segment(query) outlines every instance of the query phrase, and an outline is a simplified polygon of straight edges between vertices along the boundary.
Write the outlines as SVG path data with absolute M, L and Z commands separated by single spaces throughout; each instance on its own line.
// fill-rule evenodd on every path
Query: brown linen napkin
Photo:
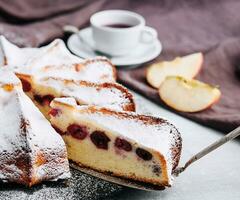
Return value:
M 81 1 L 71 0 L 66 1 L 64 0 L 43 0 L 39 1 L 31 0 L 20 0 L 16 1 L 2 0 L 0 3 L 0 34 L 5 35 L 6 38 L 12 42 L 20 46 L 38 46 L 49 42 L 57 37 L 63 37 L 63 31 L 62 27 L 67 24 L 69 24 L 80 27 L 86 26 L 89 21 L 90 16 L 94 13 L 101 9 L 106 0 L 79 0 Z
M 31 0 L 20 0 L 16 1 L 2 0 L 0 3 L 0 34 L 4 35 L 11 41 L 22 46 L 38 46 L 50 41 L 55 38 L 63 36 L 62 26 L 66 24 L 72 24 L 80 28 L 87 25 L 91 14 L 100 10 L 109 9 L 127 9 L 137 12 L 145 17 L 148 25 L 157 29 L 161 41 L 163 45 L 163 51 L 158 59 L 170 59 L 176 56 L 180 56 L 199 51 L 204 52 L 205 57 L 204 66 L 197 78 L 203 81 L 220 86 L 222 93 L 222 97 L 219 103 L 212 108 L 203 112 L 192 114 L 178 113 L 203 124 L 217 129 L 223 131 L 228 131 L 240 125 L 240 82 L 234 74 L 234 65 L 240 64 L 240 16 L 239 12 L 240 8 L 240 1 L 236 0 L 214 0 L 210 1 L 206 0 L 145 0 L 141 1 L 131 0 L 78 0 L 80 1 L 72 0 L 43 0 L 39 1 Z M 146 83 L 144 72 L 147 65 L 143 65 L 141 68 L 130 70 L 119 70 L 119 81 L 134 89 L 149 98 L 162 105 L 156 90 L 152 88 Z

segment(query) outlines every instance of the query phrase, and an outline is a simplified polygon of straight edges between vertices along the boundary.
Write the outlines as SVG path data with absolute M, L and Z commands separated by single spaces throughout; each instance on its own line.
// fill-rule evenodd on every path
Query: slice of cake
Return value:
M 67 48 L 62 40 L 56 38 L 53 42 L 46 46 L 39 48 L 19 48 L 8 42 L 8 52 L 4 47 L 5 56 L 15 62 L 7 62 L 13 69 L 17 73 L 33 75 L 40 77 L 53 77 L 66 79 L 73 80 L 84 80 L 94 82 L 116 82 L 116 70 L 109 60 L 103 57 L 97 57 L 93 59 L 84 60 L 71 54 Z M 26 52 L 27 49 L 32 49 L 33 51 L 30 57 Z M 17 54 L 11 54 L 11 52 L 15 52 L 16 50 Z M 14 56 L 17 55 L 17 59 L 14 60 Z M 23 56 L 26 54 L 26 57 Z
M 68 49 L 66 47 L 63 41 L 59 39 L 55 39 L 54 41 L 47 45 L 40 48 L 29 48 L 31 47 L 24 48 L 20 48 L 9 41 L 3 36 L 0 36 L 0 66 L 8 65 L 12 67 L 17 71 L 27 67 L 29 69 L 33 68 L 32 67 L 36 68 L 55 64 L 55 65 L 70 64 L 78 63 L 84 61 L 78 57 L 77 57 L 70 53 Z
M 0 181 L 7 182 L 14 182 L 30 186 L 38 183 L 42 181 L 50 181 L 68 178 L 70 177 L 69 166 L 67 158 L 67 154 L 65 145 L 62 139 L 51 126 L 41 113 L 28 97 L 26 96 L 22 90 L 21 83 L 17 77 L 12 73 L 1 70 L 0 73 L 0 139 Z
M 33 75 L 40 77 L 53 77 L 66 79 L 73 80 L 82 80 L 94 82 L 116 82 L 116 70 L 109 60 L 103 57 L 97 57 L 93 59 L 84 60 L 71 54 L 67 48 L 62 40 L 56 39 L 49 44 L 40 48 L 20 48 L 10 42 L 3 37 L 5 36 L 0 36 L 0 66 L 7 66 L 16 73 Z
M 77 81 L 81 80 L 93 82 L 98 83 L 111 82 L 115 82 L 116 80 L 116 70 L 114 66 L 112 65 L 108 59 L 101 57 L 95 57 L 97 58 L 82 61 L 75 64 L 62 64 L 56 65 L 52 63 L 47 65 L 41 63 L 41 58 L 39 61 L 40 63 L 37 64 L 37 66 L 31 65 L 29 65 L 25 67 L 20 70 L 16 70 L 14 71 L 18 74 L 23 74 L 30 75 L 40 78 L 38 79 L 49 77 L 60 78 L 69 80 L 73 80 Z
M 83 81 L 79 81 L 67 80 L 59 78 L 51 78 L 53 77 L 39 79 L 29 75 L 17 74 L 21 81 L 23 85 L 23 89 L 26 93 L 33 101 L 42 112 L 47 119 L 49 117 L 48 113 L 50 109 L 49 103 L 56 97 L 74 97 L 79 105 L 94 105 L 103 106 L 120 110 L 127 111 L 135 111 L 135 105 L 132 94 L 124 87 L 116 83 L 94 83 Z
M 109 173 L 113 175 L 163 186 L 171 186 L 172 172 L 178 164 L 180 158 L 181 148 L 181 136 L 174 126 L 163 119 L 138 114 L 130 112 L 119 112 L 102 107 L 92 106 L 78 106 L 73 98 L 59 98 L 53 100 L 51 104 L 52 109 L 50 113 L 51 117 L 50 121 L 55 128 L 62 136 L 66 144 L 68 153 L 68 158 L 72 161 L 82 166 L 88 167 L 101 172 Z

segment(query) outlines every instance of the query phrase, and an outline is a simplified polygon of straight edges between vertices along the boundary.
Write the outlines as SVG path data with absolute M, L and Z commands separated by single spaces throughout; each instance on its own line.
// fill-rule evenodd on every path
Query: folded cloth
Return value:
M 7 39 L 19 46 L 38 46 L 50 41 L 58 37 L 63 37 L 63 31 L 62 27 L 67 24 L 69 24 L 80 27 L 85 26 L 89 21 L 90 16 L 97 11 L 101 9 L 106 0 L 82 0 L 78 1 L 74 0 L 54 0 L 56 1 L 48 0 L 43 0 L 39 1 L 31 0 L 25 0 L 11 1 L 11 3 L 7 0 L 2 0 L 0 3 L 0 34 L 4 35 Z
M 197 78 L 210 84 L 219 85 L 222 92 L 222 96 L 219 103 L 213 106 L 212 108 L 202 112 L 191 114 L 177 112 L 180 114 L 203 124 L 217 129 L 223 131 L 229 131 L 240 125 L 240 82 L 234 72 L 234 66 L 240 64 L 240 31 L 239 26 L 240 16 L 239 12 L 240 8 L 240 1 L 236 0 L 214 0 L 210 1 L 206 0 L 150 0 L 146 1 L 124 0 L 119 1 L 115 0 L 81 0 L 77 1 L 73 0 L 58 0 L 54 1 L 50 0 L 42 0 L 38 2 L 34 0 L 22 0 L 14 1 L 2 0 L 0 3 L 0 34 L 4 35 L 11 41 L 21 46 L 38 46 L 50 41 L 54 38 L 63 36 L 62 25 L 71 24 L 81 28 L 87 25 L 89 21 L 89 17 L 95 12 L 106 9 L 127 9 L 137 12 L 145 17 L 148 25 L 157 29 L 160 39 L 163 44 L 163 52 L 157 60 L 165 60 L 199 51 L 204 52 L 204 66 Z M 119 70 L 118 77 L 121 82 L 132 88 L 161 105 L 165 105 L 160 101 L 157 91 L 147 84 L 145 78 L 145 70 L 147 65 L 145 64 L 140 68 L 132 70 Z

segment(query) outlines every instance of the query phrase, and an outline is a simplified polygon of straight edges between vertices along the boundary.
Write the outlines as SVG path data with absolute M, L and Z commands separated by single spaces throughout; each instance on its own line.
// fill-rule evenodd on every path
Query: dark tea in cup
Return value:
M 104 25 L 105 27 L 116 28 L 130 28 L 134 26 L 134 25 L 127 24 L 121 23 L 111 23 L 113 24 L 108 24 Z

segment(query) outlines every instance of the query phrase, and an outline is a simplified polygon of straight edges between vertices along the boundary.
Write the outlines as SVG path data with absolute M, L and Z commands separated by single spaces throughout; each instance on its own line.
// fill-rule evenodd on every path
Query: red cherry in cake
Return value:
M 76 102 L 78 106 L 81 105 L 76 99 Z
M 49 106 L 51 102 L 55 97 L 54 96 L 49 94 L 50 95 L 45 95 L 43 96 L 35 94 L 34 96 L 34 100 L 40 104 L 43 105 Z
M 152 154 L 149 152 L 141 148 L 137 148 L 136 150 L 136 154 L 142 159 L 146 161 L 148 161 L 152 159 Z
M 91 140 L 95 145 L 98 148 L 106 150 L 108 149 L 108 142 L 110 142 L 110 139 L 109 138 L 104 132 L 100 131 L 94 131 L 90 136 Z
M 117 148 L 122 149 L 126 151 L 131 151 L 132 150 L 132 146 L 127 140 L 123 139 L 117 137 L 114 144 Z
M 88 134 L 87 128 L 85 126 L 81 126 L 76 124 L 71 124 L 73 125 L 68 126 L 67 130 L 70 135 L 71 133 L 72 137 L 73 137 L 77 139 L 83 140 Z
M 43 105 L 49 106 L 51 102 L 55 97 L 52 95 L 45 95 L 42 97 L 42 101 Z
M 40 104 L 44 103 L 43 102 L 42 96 L 35 94 L 33 97 L 35 101 L 39 103 Z
M 59 109 L 51 109 L 48 114 L 54 117 L 57 117 L 55 116 L 59 115 L 60 111 Z
M 22 83 L 22 87 L 24 92 L 29 92 L 31 89 L 31 85 L 28 81 L 24 79 L 20 79 Z
M 53 125 L 52 126 L 55 130 L 55 131 L 61 135 L 64 135 L 65 134 L 62 130 L 57 127 Z

